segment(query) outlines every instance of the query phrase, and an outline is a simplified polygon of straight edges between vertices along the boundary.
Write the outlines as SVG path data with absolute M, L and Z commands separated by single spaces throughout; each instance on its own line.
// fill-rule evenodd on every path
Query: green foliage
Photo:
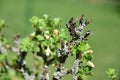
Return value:
M 6 24 L 4 20 L 0 20 L 0 32 L 2 29 L 3 28 L 7 25 Z
M 58 18 L 54 18 L 54 20 L 53 21 L 55 26 L 56 26 L 60 25 L 61 20 L 58 16 Z
M 39 35 L 35 37 L 40 41 L 45 40 L 45 38 L 43 36 Z
M 79 75 L 82 79 L 83 80 L 88 80 L 88 75 L 92 76 L 90 75 L 92 75 L 91 70 L 95 67 L 92 61 L 91 61 L 93 57 L 92 50 L 90 50 L 90 48 L 89 44 L 85 41 L 80 41 L 82 42 L 78 45 L 73 45 L 72 48 L 72 54 L 77 55 L 75 54 L 79 54 L 81 57 L 82 62 L 79 67 L 79 72 L 78 70 Z
M 57 63 L 59 62 L 58 58 L 57 49 L 58 49 L 64 46 L 60 44 L 63 43 L 65 43 L 66 47 L 62 49 L 65 50 L 67 54 L 65 54 L 66 56 L 69 52 L 70 55 L 70 53 L 74 55 L 79 55 L 78 61 L 80 60 L 81 62 L 79 66 L 78 65 L 78 70 L 77 75 L 83 80 L 88 80 L 88 75 L 92 75 L 92 74 L 91 70 L 95 67 L 92 61 L 93 55 L 89 45 L 86 40 L 81 40 L 80 44 L 76 45 L 77 44 L 71 45 L 70 43 L 70 48 L 66 43 L 67 39 L 68 36 L 65 33 L 65 29 L 62 29 L 61 24 L 61 20 L 59 17 L 55 18 L 52 18 L 46 14 L 42 16 L 44 17 L 39 18 L 35 16 L 34 16 L 29 20 L 34 28 L 35 29 L 30 35 L 25 38 L 20 39 L 20 43 L 19 40 L 19 36 L 15 37 L 15 41 L 17 45 L 16 44 L 15 48 L 9 45 L 8 44 L 7 39 L 3 36 L 1 37 L 1 41 L 2 45 L 6 45 L 1 47 L 3 47 L 8 50 L 13 50 L 14 48 L 16 53 L 17 51 L 17 54 L 12 60 L 10 64 L 8 64 L 9 62 L 7 59 L 6 55 L 2 53 L 0 56 L 0 79 L 3 80 L 20 80 L 24 78 L 25 77 L 23 73 L 22 73 L 25 68 L 26 73 L 28 73 L 27 77 L 28 76 L 29 78 L 31 74 L 37 74 L 35 79 L 37 79 L 39 74 L 41 71 L 39 73 L 40 67 L 41 66 L 48 66 L 53 64 L 58 65 Z M 27 55 L 30 55 L 27 53 L 33 53 L 35 62 L 33 66 L 35 68 L 33 69 L 29 68 L 31 67 L 26 66 L 25 61 Z M 4 21 L 1 21 L 1 26 L 4 26 Z M 47 72 L 46 70 L 44 74 L 47 74 L 48 70 Z M 6 79 L 5 75 L 9 75 Z M 63 57 L 64 59 L 64 50 L 63 53 Z M 7 67 L 5 66 L 9 66 L 9 70 Z M 43 60 L 43 65 L 41 65 L 42 63 Z M 67 42 L 71 43 L 69 41 Z M 5 46 L 7 45 L 7 47 Z M 22 70 L 21 68 L 22 66 Z M 70 72 L 69 70 L 68 72 Z
M 32 53 L 33 52 L 39 52 L 40 50 L 38 46 L 39 43 L 33 41 L 32 42 L 30 38 L 25 38 L 21 40 L 20 49 L 22 52 Z
M 0 76 L 0 80 L 23 80 L 22 76 L 17 74 L 19 74 L 18 72 L 16 75 L 16 71 L 14 69 L 10 69 L 10 67 L 7 72 L 8 73 L 2 73 Z
M 33 25 L 33 27 L 37 27 L 38 21 L 38 17 L 34 16 L 29 20 Z
M 30 19 L 30 21 L 36 30 L 33 35 L 33 33 L 29 36 L 33 36 L 34 34 L 34 37 L 30 40 L 36 43 L 39 43 L 38 47 L 39 46 L 41 46 L 41 51 L 44 51 L 40 53 L 42 54 L 46 54 L 47 48 L 48 47 L 49 47 L 50 53 L 51 56 L 55 56 L 56 54 L 56 50 L 59 46 L 60 48 L 60 44 L 59 44 L 61 41 L 67 39 L 64 37 L 66 37 L 65 33 L 62 32 L 63 30 L 59 28 L 61 24 L 61 20 L 58 16 L 58 18 L 54 18 L 50 17 L 46 14 L 41 18 L 35 17 L 35 16 Z
M 7 39 L 6 39 L 4 35 L 0 36 L 0 41 L 1 41 L 3 46 L 5 46 L 9 43 Z
M 88 77 L 84 74 L 82 74 L 81 77 L 83 80 L 88 80 Z
M 7 54 L 5 52 L 4 54 L 0 54 L 0 62 L 4 63 L 7 59 L 7 55 L 6 57 Z
M 77 46 L 78 45 L 73 45 L 72 48 L 73 53 L 72 51 L 73 54 L 82 53 L 86 52 L 90 47 L 88 43 L 85 41 L 81 41 L 81 43 Z
M 32 47 L 31 40 L 29 38 L 25 38 L 21 40 L 20 48 L 22 52 L 31 52 L 32 51 Z
M 85 56 L 81 57 L 85 59 L 82 59 L 82 63 L 80 64 L 78 74 L 79 72 L 79 76 L 81 76 L 82 80 L 88 80 L 88 76 L 91 76 L 92 74 L 91 70 L 92 72 L 92 70 L 95 66 L 91 60 L 92 59 L 85 58 L 83 57 Z
M 113 68 L 109 68 L 106 72 L 110 79 L 113 80 L 118 80 L 118 71 Z
M 87 51 L 90 47 L 86 41 L 82 41 L 78 47 L 78 51 L 79 49 L 82 53 L 83 52 Z
M 92 50 L 90 50 L 90 46 L 89 45 L 86 41 L 82 41 L 79 45 L 73 45 L 72 48 L 72 54 L 74 55 L 79 54 L 81 57 L 82 62 L 79 67 L 79 72 L 78 70 L 79 76 L 80 76 L 82 80 L 88 80 L 88 75 L 90 75 L 91 77 L 92 73 L 91 70 L 95 67 L 92 61 L 91 61 L 93 57 Z

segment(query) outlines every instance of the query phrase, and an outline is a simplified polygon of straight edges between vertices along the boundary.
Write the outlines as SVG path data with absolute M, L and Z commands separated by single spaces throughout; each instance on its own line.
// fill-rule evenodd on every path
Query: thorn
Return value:
M 85 21 L 85 25 L 89 25 L 87 24 L 91 23 L 92 20 L 90 19 Z
M 94 33 L 90 30 L 88 30 L 85 35 L 83 39 L 86 40 L 88 40 L 88 36 L 91 34 L 92 34 Z
M 82 16 L 81 15 L 79 23 L 82 25 L 84 17 L 83 13 Z
M 69 21 L 70 24 L 73 23 L 73 19 L 75 18 L 71 17 L 71 19 Z

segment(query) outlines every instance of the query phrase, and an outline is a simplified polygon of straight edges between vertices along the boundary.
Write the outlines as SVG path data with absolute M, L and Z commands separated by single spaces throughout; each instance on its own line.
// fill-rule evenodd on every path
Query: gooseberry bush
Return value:
M 82 16 L 75 19 L 72 17 L 68 22 L 66 25 L 66 29 L 63 27 L 61 27 L 61 20 L 59 17 L 55 18 L 53 18 L 45 14 L 42 18 L 37 18 L 39 17 L 34 16 L 29 20 L 31 23 L 34 30 L 31 34 L 24 38 L 21 38 L 19 33 L 13 36 L 13 41 L 14 45 L 9 43 L 9 41 L 2 32 L 3 28 L 7 25 L 6 24 L 4 20 L 0 20 L 0 80 L 60 80 L 65 76 L 69 74 L 73 76 L 74 77 L 70 80 L 88 80 L 88 76 L 92 76 L 92 70 L 95 66 L 92 61 L 93 56 L 93 52 L 87 41 L 89 35 L 93 33 L 92 32 L 91 30 L 84 32 L 84 28 L 92 21 L 90 20 L 85 20 L 83 14 Z M 63 66 L 65 65 L 67 60 L 71 55 L 74 59 L 73 64 L 71 61 L 72 66 L 70 66 L 70 68 Z M 31 54 L 33 55 L 29 56 L 33 59 L 29 60 L 30 64 L 33 64 L 33 67 L 31 69 L 30 67 L 26 60 L 27 60 L 27 56 Z M 49 68 L 51 65 L 54 69 L 54 72 L 51 72 Z M 69 38 L 69 37 L 66 33 L 67 30 L 71 38 Z M 35 62 L 33 63 L 31 62 L 34 58 Z M 11 60 L 10 61 L 9 57 L 12 56 Z M 50 79 L 50 75 L 52 76 Z

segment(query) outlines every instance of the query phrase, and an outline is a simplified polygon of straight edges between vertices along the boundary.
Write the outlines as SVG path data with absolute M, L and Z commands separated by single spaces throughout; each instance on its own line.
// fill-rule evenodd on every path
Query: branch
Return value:
M 71 69 L 69 71 L 68 69 L 64 67 L 64 64 L 68 56 L 68 55 L 72 53 L 71 47 L 74 45 L 79 45 L 82 40 L 87 40 L 88 36 L 92 33 L 90 30 L 86 32 L 86 33 L 83 37 L 82 34 L 84 29 L 86 25 L 87 25 L 92 21 L 90 20 L 86 20 L 85 22 L 83 21 L 84 17 L 83 14 L 80 18 L 80 19 L 77 18 L 75 21 L 73 18 L 73 16 L 66 25 L 67 29 L 68 28 L 70 35 L 72 38 L 72 40 L 71 41 L 66 43 L 62 43 L 61 49 L 58 49 L 58 56 L 59 62 L 58 67 L 56 71 L 57 72 L 54 72 L 53 76 L 53 80 L 59 80 L 64 76 L 70 73 L 74 76 L 73 79 L 74 80 L 83 80 L 79 77 L 81 76 L 77 76 L 79 67 L 81 62 L 82 62 L 81 57 L 81 55 L 80 57 L 77 53 L 76 58 L 73 65 Z M 79 23 L 78 27 L 76 27 L 76 23 L 79 21 Z
M 41 80 L 50 80 L 48 68 L 47 66 L 44 66 L 44 69 L 41 76 Z
M 64 67 L 62 63 L 58 65 L 56 72 L 54 72 L 53 76 L 53 80 L 59 80 L 64 76 L 70 73 L 68 69 Z

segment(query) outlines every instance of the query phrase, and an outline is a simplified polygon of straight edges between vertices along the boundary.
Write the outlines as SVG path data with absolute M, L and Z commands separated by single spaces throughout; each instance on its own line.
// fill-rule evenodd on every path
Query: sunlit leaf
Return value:
M 40 41 L 45 40 L 43 36 L 42 35 L 39 35 L 35 37 Z

